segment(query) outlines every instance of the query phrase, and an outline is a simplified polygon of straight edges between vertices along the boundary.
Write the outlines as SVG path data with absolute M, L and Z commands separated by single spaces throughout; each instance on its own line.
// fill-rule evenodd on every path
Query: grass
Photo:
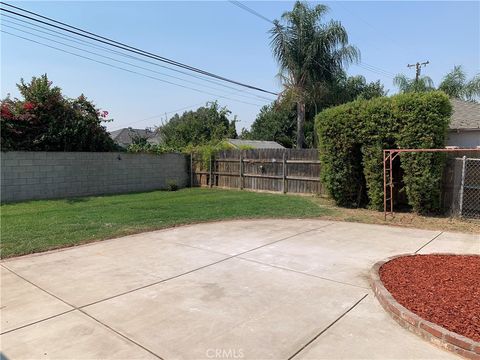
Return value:
M 329 214 L 330 210 L 318 206 L 311 197 L 281 196 L 273 194 L 211 189 L 192 188 L 174 192 L 158 191 L 152 192 L 96 197 L 90 197 L 61 200 L 45 200 L 1 205 L 1 241 L 0 246 L 2 258 L 32 253 L 150 230 L 160 229 L 177 225 L 225 219 L 246 218 L 316 217 Z
M 425 229 L 464 232 L 480 233 L 480 221 L 463 221 L 446 217 L 425 217 L 412 214 L 400 213 L 393 219 L 383 220 L 383 213 L 364 209 L 346 209 L 337 207 L 328 199 L 310 196 L 285 195 L 244 191 L 194 188 L 174 192 L 158 191 L 153 192 L 60 200 L 34 201 L 1 205 L 1 227 L 0 256 L 4 258 L 38 252 L 136 233 L 192 223 L 242 218 L 321 218 L 327 220 L 334 220 L 413 227 Z

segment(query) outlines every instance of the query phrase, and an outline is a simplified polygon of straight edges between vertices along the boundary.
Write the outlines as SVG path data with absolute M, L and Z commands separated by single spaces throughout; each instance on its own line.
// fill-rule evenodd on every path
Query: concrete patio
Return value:
M 57 251 L 7 260 L 1 263 L 1 359 L 322 359 L 447 359 L 455 356 L 433 346 L 402 328 L 383 311 L 368 287 L 368 270 L 377 261 L 396 254 L 444 252 L 480 254 L 480 236 L 372 225 L 314 220 L 241 220 L 194 225 L 135 235 Z

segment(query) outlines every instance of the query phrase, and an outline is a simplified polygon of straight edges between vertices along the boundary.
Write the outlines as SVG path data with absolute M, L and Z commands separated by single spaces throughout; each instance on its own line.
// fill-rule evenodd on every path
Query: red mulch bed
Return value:
M 467 337 L 475 341 L 480 341 L 480 256 L 470 255 L 416 255 L 396 258 L 384 264 L 380 269 L 380 277 L 385 287 L 399 303 L 422 318 L 439 325 L 449 330 Z

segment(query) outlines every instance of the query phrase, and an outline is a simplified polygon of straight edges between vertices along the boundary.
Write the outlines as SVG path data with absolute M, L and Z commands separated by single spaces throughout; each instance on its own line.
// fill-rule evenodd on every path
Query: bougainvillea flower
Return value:
M 6 119 L 10 119 L 14 116 L 13 115 L 10 110 L 9 106 L 6 104 L 2 104 L 1 109 L 1 117 Z
M 35 105 L 33 103 L 29 102 L 25 102 L 23 106 L 24 110 L 28 110 L 27 111 L 34 109 Z

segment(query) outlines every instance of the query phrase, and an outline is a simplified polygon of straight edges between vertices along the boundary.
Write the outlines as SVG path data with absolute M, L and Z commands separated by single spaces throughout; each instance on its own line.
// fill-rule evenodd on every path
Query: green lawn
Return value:
M 142 193 L 96 197 L 90 197 L 60 200 L 34 201 L 1 205 L 1 242 L 0 246 L 2 258 L 37 252 L 145 231 L 159 229 L 176 225 L 215 220 L 239 218 L 292 217 L 313 217 L 321 215 L 328 215 L 331 211 L 319 205 L 313 198 L 242 191 L 193 188 L 173 192 L 159 191 Z

